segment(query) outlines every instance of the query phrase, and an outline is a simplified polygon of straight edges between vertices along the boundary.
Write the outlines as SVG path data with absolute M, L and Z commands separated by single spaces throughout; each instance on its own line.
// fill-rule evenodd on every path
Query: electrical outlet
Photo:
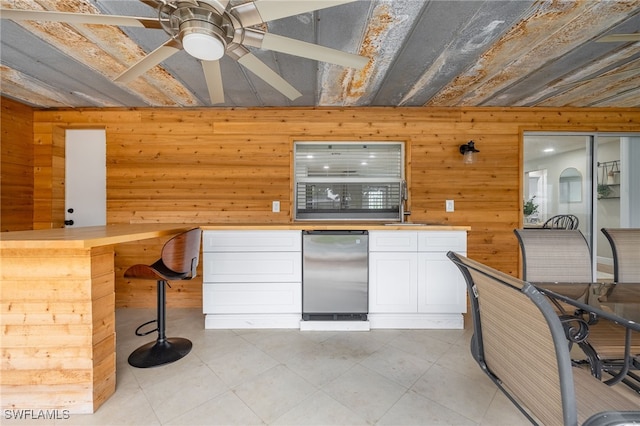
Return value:
M 272 204 L 272 212 L 277 213 L 281 212 L 280 211 L 280 202 L 278 201 L 273 201 Z
M 446 212 L 454 212 L 454 200 L 446 200 L 445 204 L 445 208 Z

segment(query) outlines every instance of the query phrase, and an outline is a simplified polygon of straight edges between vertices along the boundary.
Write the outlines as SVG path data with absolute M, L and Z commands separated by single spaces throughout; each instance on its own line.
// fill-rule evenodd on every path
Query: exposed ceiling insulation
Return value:
M 616 34 L 638 34 L 640 27 L 640 0 L 533 1 L 529 0 L 444 1 L 416 0 L 362 0 L 266 22 L 257 26 L 267 32 L 367 57 L 370 61 L 360 70 L 253 47 L 248 50 L 303 95 L 292 101 L 236 61 L 226 56 L 219 61 L 224 89 L 224 103 L 212 103 L 201 63 L 182 50 L 126 84 L 113 79 L 170 38 L 162 29 L 2 19 L 0 36 L 1 94 L 36 107 L 195 107 L 207 106 L 236 107 L 273 106 L 475 106 L 640 107 L 640 41 L 600 42 L 601 37 Z M 1 0 L 3 9 L 45 10 L 158 18 L 154 5 L 165 3 L 160 0 Z M 228 7 L 240 5 L 248 0 L 231 0 Z M 203 0 L 225 3 L 229 0 Z M 308 0 L 287 0 L 283 3 Z

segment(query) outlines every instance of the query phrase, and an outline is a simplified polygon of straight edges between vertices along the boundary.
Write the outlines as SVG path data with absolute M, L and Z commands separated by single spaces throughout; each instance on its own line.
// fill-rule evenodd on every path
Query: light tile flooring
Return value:
M 154 310 L 120 308 L 117 312 L 117 385 L 115 394 L 92 415 L 72 414 L 70 419 L 56 421 L 56 425 L 388 425 L 523 425 L 530 424 L 471 359 L 469 348 L 470 329 L 462 330 L 373 330 L 369 332 L 330 332 L 287 330 L 204 330 L 202 312 L 190 309 L 170 309 L 167 313 L 167 335 L 188 338 L 193 342 L 192 352 L 176 363 L 149 369 L 138 369 L 128 365 L 127 358 L 131 351 L 154 338 L 154 334 L 144 337 L 136 337 L 133 332 L 139 324 L 155 316 Z M 23 421 L 3 421 L 3 424 L 28 424 Z M 45 425 L 42 420 L 32 424 Z

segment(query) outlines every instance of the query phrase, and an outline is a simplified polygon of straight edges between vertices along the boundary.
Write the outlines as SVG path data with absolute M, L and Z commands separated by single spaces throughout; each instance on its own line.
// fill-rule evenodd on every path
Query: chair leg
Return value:
M 156 341 L 144 345 L 132 352 L 128 359 L 129 364 L 135 367 L 142 368 L 146 368 L 158 366 L 174 362 L 182 358 L 188 354 L 192 347 L 192 343 L 188 339 L 180 338 L 166 338 L 165 332 L 166 320 L 166 288 L 167 282 L 163 280 L 157 280 L 157 322 L 158 326 L 157 331 L 158 335 Z

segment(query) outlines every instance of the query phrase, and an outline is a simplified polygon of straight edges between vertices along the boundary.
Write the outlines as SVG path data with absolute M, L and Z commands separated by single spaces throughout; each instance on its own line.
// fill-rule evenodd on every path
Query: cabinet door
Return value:
M 422 253 L 418 253 L 418 311 L 424 313 L 459 313 L 466 312 L 466 286 L 462 275 L 453 262 L 446 257 L 446 253 L 442 252 L 426 252 Z
M 417 264 L 418 260 L 417 253 L 403 252 L 370 252 L 369 257 L 369 313 L 417 313 L 417 293 L 418 271 Z

